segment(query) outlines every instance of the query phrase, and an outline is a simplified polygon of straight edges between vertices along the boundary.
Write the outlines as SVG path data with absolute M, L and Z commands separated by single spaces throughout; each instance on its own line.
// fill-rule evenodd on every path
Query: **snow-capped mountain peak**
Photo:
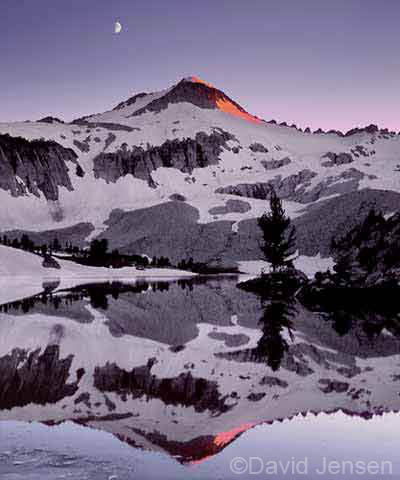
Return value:
M 170 104 L 185 103 L 189 103 L 204 109 L 217 109 L 252 122 L 261 122 L 261 120 L 248 113 L 245 109 L 229 97 L 221 90 L 195 76 L 190 76 L 183 79 L 173 87 L 167 90 L 164 95 L 158 96 L 141 108 L 136 110 L 131 116 L 137 116 L 150 111 L 158 113 L 167 108 Z
M 182 79 L 177 83 L 166 89 L 161 91 L 148 93 L 142 92 L 134 95 L 126 100 L 121 102 L 109 112 L 87 116 L 78 120 L 91 121 L 115 121 L 119 123 L 129 123 L 129 119 L 134 119 L 146 113 L 159 113 L 166 110 L 171 105 L 189 104 L 202 109 L 211 110 L 218 110 L 239 118 L 255 123 L 260 123 L 263 121 L 249 113 L 239 104 L 226 95 L 223 91 L 196 76 L 189 76 Z

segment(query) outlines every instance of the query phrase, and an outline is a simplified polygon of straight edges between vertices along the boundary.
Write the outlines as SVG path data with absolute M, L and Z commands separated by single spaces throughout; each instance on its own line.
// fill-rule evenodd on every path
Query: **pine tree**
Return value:
M 61 245 L 59 239 L 56 237 L 55 237 L 52 243 L 52 250 L 55 251 L 60 251 L 61 249 Z
M 291 225 L 291 219 L 286 216 L 280 199 L 273 190 L 270 197 L 270 213 L 265 212 L 258 220 L 258 225 L 262 231 L 263 241 L 260 246 L 266 261 L 270 263 L 273 272 L 289 267 L 291 263 L 290 257 L 295 253 L 296 240 L 295 227 Z
M 28 235 L 27 234 L 23 234 L 21 238 L 21 248 L 24 250 L 29 250 L 30 244 L 30 240 Z

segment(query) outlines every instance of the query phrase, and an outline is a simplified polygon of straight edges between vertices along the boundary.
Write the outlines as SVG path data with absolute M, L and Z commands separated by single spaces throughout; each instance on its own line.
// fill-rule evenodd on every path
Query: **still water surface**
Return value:
M 165 281 L 85 283 L 70 289 L 60 289 L 57 283 L 46 285 L 42 294 L 5 304 L 0 307 L 0 479 L 14 479 L 221 478 L 368 478 L 366 472 L 361 476 L 347 463 L 339 474 L 328 474 L 325 462 L 377 462 L 382 468 L 377 478 L 399 478 L 399 450 L 400 334 L 398 316 L 366 311 L 355 313 L 312 311 L 289 299 L 271 302 L 237 288 L 238 277 L 228 276 Z

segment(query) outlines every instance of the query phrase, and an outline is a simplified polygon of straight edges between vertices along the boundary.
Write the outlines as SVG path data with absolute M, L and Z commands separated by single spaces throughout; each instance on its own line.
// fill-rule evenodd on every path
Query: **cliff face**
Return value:
M 336 175 L 329 176 L 312 186 L 312 181 L 318 174 L 308 169 L 304 169 L 297 173 L 284 178 L 280 175 L 278 175 L 267 182 L 244 183 L 218 188 L 214 193 L 230 194 L 249 198 L 262 199 L 269 199 L 272 189 L 276 192 L 280 198 L 306 204 L 317 201 L 321 198 L 337 194 L 341 195 L 355 191 L 359 188 L 360 181 L 367 177 L 370 181 L 377 178 L 373 175 L 367 175 L 353 167 Z
M 170 378 L 159 378 L 150 372 L 153 366 L 157 362 L 155 358 L 150 358 L 146 365 L 133 368 L 130 372 L 121 369 L 115 364 L 108 363 L 102 367 L 96 367 L 94 373 L 94 387 L 103 392 L 114 392 L 124 397 L 131 395 L 135 398 L 147 397 L 160 399 L 165 405 L 181 405 L 185 407 L 193 407 L 196 412 L 202 412 L 208 410 L 215 414 L 226 413 L 231 407 L 226 403 L 226 398 L 220 394 L 217 382 L 192 376 L 190 372 L 181 373 L 179 376 Z
M 258 199 L 268 199 L 273 189 L 278 194 L 280 198 L 300 201 L 299 199 L 306 189 L 310 184 L 312 179 L 317 175 L 315 172 L 305 169 L 296 174 L 283 178 L 280 174 L 268 182 L 259 182 L 248 184 L 245 183 L 236 185 L 232 185 L 218 188 L 215 193 L 229 194 Z
M 41 347 L 30 353 L 26 351 L 16 348 L 9 354 L 0 358 L 0 409 L 10 409 L 18 406 L 22 407 L 31 403 L 42 405 L 49 403 L 55 403 L 67 396 L 72 396 L 77 391 L 80 377 L 84 372 L 77 372 L 77 380 L 73 383 L 67 383 L 73 358 L 72 354 L 64 359 L 60 359 L 59 345 L 48 345 L 41 355 Z
M 152 186 L 156 186 L 150 174 L 159 167 L 172 167 L 189 174 L 196 168 L 201 168 L 217 164 L 223 148 L 230 149 L 227 145 L 227 141 L 234 140 L 234 136 L 222 130 L 217 130 L 209 135 L 203 132 L 197 133 L 194 139 L 188 138 L 181 140 L 177 139 L 165 141 L 162 145 L 145 149 L 135 146 L 131 149 L 125 144 L 123 148 L 114 153 L 101 153 L 94 160 L 94 171 L 96 178 L 102 178 L 108 182 L 115 182 L 119 178 L 129 174 L 146 181 Z
M 66 162 L 71 162 L 78 167 L 77 156 L 72 149 L 68 149 L 53 141 L 35 140 L 31 141 L 18 137 L 12 137 L 8 135 L 0 135 L 0 188 L 8 191 L 14 196 L 21 196 L 29 193 L 39 196 L 43 194 L 47 200 L 58 200 L 58 189 L 62 186 L 72 192 L 73 189 L 69 175 L 69 169 Z

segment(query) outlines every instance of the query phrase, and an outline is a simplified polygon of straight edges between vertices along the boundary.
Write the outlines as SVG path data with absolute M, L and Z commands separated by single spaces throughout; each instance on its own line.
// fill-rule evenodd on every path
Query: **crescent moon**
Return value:
M 114 32 L 115 34 L 119 34 L 122 30 L 122 26 L 120 22 L 117 21 L 115 24 L 114 28 Z

